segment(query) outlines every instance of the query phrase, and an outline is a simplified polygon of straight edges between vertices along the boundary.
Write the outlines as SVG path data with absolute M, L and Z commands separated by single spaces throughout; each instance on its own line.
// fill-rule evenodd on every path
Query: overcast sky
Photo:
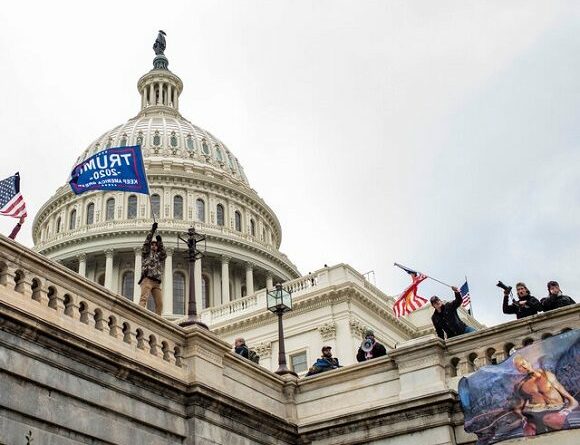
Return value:
M 75 159 L 98 135 L 138 114 L 140 102 L 136 87 L 137 78 L 152 68 L 152 46 L 158 29 L 166 30 L 169 68 L 185 82 L 179 109 L 185 117 L 219 137 L 240 160 L 252 186 L 278 214 L 283 228 L 282 249 L 303 273 L 343 261 L 361 272 L 375 271 L 377 286 L 390 295 L 399 293 L 409 282 L 408 276 L 392 266 L 395 260 L 458 286 L 468 277 L 477 318 L 490 325 L 514 318 L 501 314 L 501 291 L 494 286 L 498 279 L 511 284 L 523 279 L 537 297 L 545 297 L 547 280 L 557 279 L 565 292 L 580 301 L 580 149 L 580 1 L 335 1 L 210 1 L 177 2 L 9 2 L 0 16 L 0 82 L 1 178 L 21 171 L 23 192 L 32 216 L 60 185 L 64 184 Z M 420 286 L 420 295 L 451 298 L 450 290 L 429 280 Z M 31 217 L 17 240 L 31 247 Z M 2 217 L 0 231 L 8 233 L 16 221 Z

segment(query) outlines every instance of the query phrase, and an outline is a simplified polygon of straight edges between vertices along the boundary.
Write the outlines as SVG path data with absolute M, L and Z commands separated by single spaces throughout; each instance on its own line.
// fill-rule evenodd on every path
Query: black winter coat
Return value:
M 444 303 L 441 312 L 435 310 L 432 316 L 432 322 L 435 328 L 437 334 L 441 339 L 445 339 L 444 334 L 446 334 L 448 339 L 452 337 L 464 334 L 467 326 L 459 317 L 456 310 L 462 305 L 462 298 L 460 292 L 455 292 L 455 297 L 453 301 Z
M 571 297 L 564 295 L 550 295 L 550 296 L 542 299 L 541 302 L 544 311 L 548 311 L 551 310 L 556 309 L 570 305 L 577 304 Z
M 235 353 L 238 354 L 247 359 L 249 359 L 249 351 L 248 347 L 244 344 L 240 346 L 235 348 Z
M 537 314 L 537 313 L 543 311 L 541 303 L 534 297 L 529 295 L 519 299 L 519 301 L 524 301 L 527 303 L 523 306 L 519 305 L 518 302 L 512 304 L 508 304 L 508 295 L 504 294 L 503 305 L 503 314 L 516 314 L 516 318 L 518 319 Z
M 377 342 L 375 342 L 375 343 L 372 350 L 371 351 L 372 355 L 371 359 L 381 357 L 387 355 L 387 352 L 385 346 Z M 358 362 L 362 362 L 367 360 L 365 352 L 359 347 L 357 354 L 357 360 Z

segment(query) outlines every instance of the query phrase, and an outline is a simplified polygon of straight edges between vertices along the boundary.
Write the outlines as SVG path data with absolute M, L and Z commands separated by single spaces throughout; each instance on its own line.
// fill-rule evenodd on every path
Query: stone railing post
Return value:
M 418 397 L 424 395 L 441 391 L 447 389 L 445 374 L 445 349 L 444 342 L 432 335 L 408 341 L 388 353 L 396 363 L 399 370 L 400 389 L 399 398 L 401 400 Z

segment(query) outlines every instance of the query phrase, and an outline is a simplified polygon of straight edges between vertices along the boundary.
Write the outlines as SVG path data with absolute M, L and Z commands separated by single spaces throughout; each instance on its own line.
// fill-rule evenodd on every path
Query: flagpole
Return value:
M 423 273 L 420 274 L 422 274 L 426 276 L 426 277 L 435 281 L 441 284 L 450 288 L 454 287 L 433 277 L 427 275 Z M 394 265 L 404 270 L 407 269 L 411 270 L 411 269 L 407 267 L 395 262 Z

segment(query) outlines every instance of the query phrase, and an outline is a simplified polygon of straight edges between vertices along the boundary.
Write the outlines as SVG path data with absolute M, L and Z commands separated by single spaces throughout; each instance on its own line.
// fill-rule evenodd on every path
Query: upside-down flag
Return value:
M 0 181 L 0 214 L 3 215 L 18 218 L 27 216 L 26 205 L 23 197 L 20 192 L 20 177 L 18 172 L 15 175 Z
M 428 300 L 418 295 L 417 294 L 417 286 L 428 277 L 427 276 L 414 271 L 410 272 L 406 270 L 413 278 L 413 280 L 410 286 L 404 290 L 400 297 L 395 302 L 393 308 L 395 314 L 397 318 L 408 314 L 420 308 L 426 304 Z

